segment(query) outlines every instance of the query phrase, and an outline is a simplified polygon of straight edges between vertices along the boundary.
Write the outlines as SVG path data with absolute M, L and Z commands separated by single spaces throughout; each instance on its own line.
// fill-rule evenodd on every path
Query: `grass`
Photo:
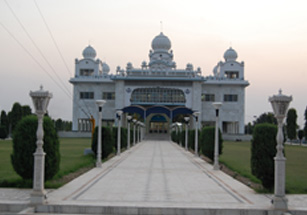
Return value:
M 285 152 L 287 160 L 286 165 L 286 192 L 293 194 L 293 193 L 300 194 L 307 194 L 307 148 L 300 146 L 286 145 Z M 227 167 L 241 175 L 246 177 L 257 183 L 261 182 L 251 174 L 250 162 L 250 158 L 251 154 L 250 150 L 251 142 L 224 142 L 223 154 L 220 157 L 220 161 L 226 165 Z
M 46 182 L 45 184 L 46 188 L 55 188 L 61 186 L 66 181 L 60 180 L 65 176 L 69 174 L 77 171 L 82 168 L 87 167 L 94 167 L 94 158 L 90 155 L 84 156 L 83 152 L 85 148 L 90 148 L 91 143 L 89 138 L 60 138 L 60 150 L 61 156 L 60 171 L 55 175 L 53 179 Z M 0 168 L 0 187 L 31 187 L 32 185 L 31 181 L 23 181 L 20 176 L 16 174 L 11 164 L 10 156 L 12 152 L 12 141 L 8 140 L 3 140 L 5 141 L 0 141 L 0 159 L 1 163 Z

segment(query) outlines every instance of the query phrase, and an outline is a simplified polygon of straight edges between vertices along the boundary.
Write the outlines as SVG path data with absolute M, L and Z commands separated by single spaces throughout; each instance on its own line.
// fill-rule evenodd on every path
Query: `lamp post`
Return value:
M 185 149 L 188 150 L 188 123 L 190 118 L 188 117 L 184 117 L 185 123 Z
M 198 156 L 198 131 L 199 127 L 198 124 L 198 120 L 200 113 L 201 112 L 194 112 L 193 115 L 195 118 L 195 155 Z
M 135 134 L 136 124 L 137 120 L 135 119 L 131 120 L 133 121 L 133 145 L 137 144 L 136 143 L 136 139 Z
M 120 155 L 121 151 L 120 153 L 121 147 L 121 116 L 123 112 L 123 111 L 120 110 L 116 112 L 116 113 L 118 120 L 117 136 L 117 155 Z
M 129 150 L 130 148 L 130 125 L 132 118 L 133 117 L 128 115 L 127 118 L 128 126 L 127 124 L 128 129 L 127 133 L 128 131 L 127 136 L 127 146 Z
M 99 168 L 102 166 L 101 159 L 101 155 L 102 151 L 101 146 L 101 129 L 102 113 L 102 109 L 103 105 L 107 102 L 104 100 L 96 100 L 96 103 L 98 107 L 98 131 L 97 152 L 97 156 L 96 167 L 100 167 Z
M 281 210 L 287 210 L 287 199 L 285 196 L 285 169 L 286 159 L 283 153 L 283 142 L 284 138 L 282 129 L 283 125 L 283 121 L 287 112 L 289 104 L 292 100 L 292 96 L 283 95 L 281 90 L 279 90 L 279 94 L 268 98 L 272 105 L 273 111 L 278 123 L 278 132 L 276 137 L 277 145 L 276 147 L 277 151 L 276 157 L 274 158 L 275 162 L 275 174 L 274 178 L 275 182 L 273 204 L 274 209 Z
M 222 105 L 222 103 L 220 102 L 215 102 L 211 104 L 214 106 L 214 107 L 216 111 L 216 118 L 215 135 L 215 140 L 214 157 L 214 164 L 213 169 L 215 170 L 219 170 L 219 137 L 218 133 L 219 127 L 219 109 Z
M 52 98 L 52 94 L 47 91 L 44 91 L 42 85 L 38 91 L 30 92 L 30 95 L 34 104 L 35 112 L 38 118 L 38 126 L 36 135 L 37 139 L 36 146 L 37 144 L 36 150 L 34 154 L 34 164 L 33 187 L 33 191 L 31 194 L 31 204 L 35 205 L 39 204 L 43 204 L 46 202 L 45 197 L 46 191 L 45 193 L 44 184 L 45 162 L 45 153 L 43 149 L 43 143 L 44 145 L 43 139 L 44 135 L 43 126 L 43 117 L 47 110 L 48 105 L 51 98 Z

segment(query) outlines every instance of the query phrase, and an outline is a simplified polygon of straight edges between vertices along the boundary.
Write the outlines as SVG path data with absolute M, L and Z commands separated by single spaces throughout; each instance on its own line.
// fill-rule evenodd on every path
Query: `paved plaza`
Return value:
M 256 194 L 253 190 L 222 172 L 213 170 L 212 166 L 176 144 L 169 141 L 162 141 L 148 140 L 140 143 L 120 155 L 113 158 L 107 162 L 103 163 L 102 168 L 95 168 L 59 189 L 49 192 L 47 196 L 48 204 L 36 208 L 37 213 L 112 214 L 268 214 L 265 212 L 271 210 L 271 195 Z M 295 214 L 307 214 L 307 195 L 289 195 L 289 209 Z M 7 189 L 1 193 L 19 192 L 8 198 L 18 202 L 18 194 L 22 201 L 26 202 L 29 192 L 25 190 Z M 0 201 L 9 200 L 5 196 L 1 195 Z

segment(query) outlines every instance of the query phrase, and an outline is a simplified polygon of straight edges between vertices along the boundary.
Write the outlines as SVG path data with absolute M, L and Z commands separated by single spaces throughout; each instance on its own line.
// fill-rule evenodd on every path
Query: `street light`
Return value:
M 96 103 L 98 107 L 98 116 L 99 114 L 98 121 L 98 133 L 97 150 L 97 156 L 96 167 L 100 167 L 99 168 L 102 166 L 101 159 L 101 155 L 102 151 L 101 146 L 101 135 L 102 137 L 101 130 L 102 113 L 102 109 L 103 105 L 107 102 L 104 100 L 96 100 Z
M 185 125 L 185 149 L 188 150 L 188 127 L 189 119 L 191 118 L 187 117 L 184 117 Z
M 194 112 L 193 115 L 195 118 L 195 155 L 198 156 L 198 128 L 199 130 L 198 120 L 200 113 L 201 112 Z
M 136 143 L 136 139 L 135 134 L 136 124 L 137 120 L 135 119 L 131 120 L 133 121 L 133 145 L 137 144 Z
M 292 100 L 292 96 L 281 95 L 283 91 L 279 90 L 279 94 L 273 96 L 269 98 L 269 102 L 271 102 L 274 113 L 278 123 L 278 132 L 276 137 L 277 145 L 276 147 L 277 151 L 276 157 L 274 158 L 275 162 L 275 177 L 274 175 L 275 184 L 273 202 L 274 209 L 287 210 L 287 199 L 285 196 L 285 169 L 286 159 L 283 153 L 283 142 L 284 138 L 282 129 L 283 125 L 283 121 L 287 112 L 289 104 Z
M 116 112 L 116 115 L 118 119 L 118 123 L 117 134 L 117 155 L 120 155 L 121 151 L 120 153 L 121 147 L 121 116 L 123 112 L 123 111 L 120 110 Z
M 31 194 L 31 204 L 35 205 L 39 204 L 43 204 L 46 202 L 45 197 L 46 191 L 45 193 L 44 184 L 45 162 L 45 153 L 43 149 L 43 143 L 44 145 L 43 139 L 44 135 L 43 126 L 43 117 L 47 110 L 48 105 L 51 98 L 52 98 L 52 94 L 47 91 L 43 91 L 43 86 L 41 86 L 39 90 L 34 92 L 30 91 L 30 95 L 34 104 L 35 112 L 38 118 L 38 126 L 36 135 L 37 139 L 36 146 L 37 144 L 36 150 L 34 154 L 34 170 L 33 187 L 33 191 Z
M 127 133 L 128 131 L 127 136 L 127 148 L 130 149 L 130 124 L 132 120 L 132 116 L 129 116 L 128 114 L 127 118 L 128 126 L 127 124 L 128 129 Z
M 214 158 L 214 164 L 213 169 L 215 170 L 219 170 L 219 137 L 218 133 L 219 127 L 219 109 L 222 105 L 222 103 L 220 102 L 216 102 L 212 103 L 212 104 L 216 110 L 216 118 L 215 135 L 215 141 Z

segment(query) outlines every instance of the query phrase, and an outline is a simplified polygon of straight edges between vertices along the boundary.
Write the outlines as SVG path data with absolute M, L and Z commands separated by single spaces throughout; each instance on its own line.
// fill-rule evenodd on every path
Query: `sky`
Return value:
M 152 39 L 162 31 L 171 41 L 177 68 L 185 68 L 187 63 L 192 63 L 194 68 L 201 67 L 203 76 L 211 76 L 214 66 L 223 59 L 223 54 L 230 46 L 238 52 L 238 62 L 245 61 L 245 78 L 251 84 L 246 89 L 246 109 L 245 114 L 246 124 L 265 112 L 273 112 L 268 98 L 282 89 L 283 94 L 294 97 L 289 107 L 297 110 L 299 124 L 302 129 L 304 122 L 304 114 L 307 104 L 307 12 L 307 0 L 275 1 L 217 0 L 157 0 L 153 1 L 135 0 L 90 0 L 0 0 L 0 110 L 10 111 L 14 102 L 33 107 L 29 92 L 38 90 L 40 85 L 54 94 L 48 108 L 51 117 L 72 120 L 72 86 L 69 82 L 75 71 L 75 58 L 82 59 L 82 51 L 89 44 L 95 48 L 98 58 L 110 65 L 111 73 L 115 73 L 117 66 L 126 67 L 127 62 L 131 62 L 135 67 L 140 67 L 142 61 L 147 61 Z

